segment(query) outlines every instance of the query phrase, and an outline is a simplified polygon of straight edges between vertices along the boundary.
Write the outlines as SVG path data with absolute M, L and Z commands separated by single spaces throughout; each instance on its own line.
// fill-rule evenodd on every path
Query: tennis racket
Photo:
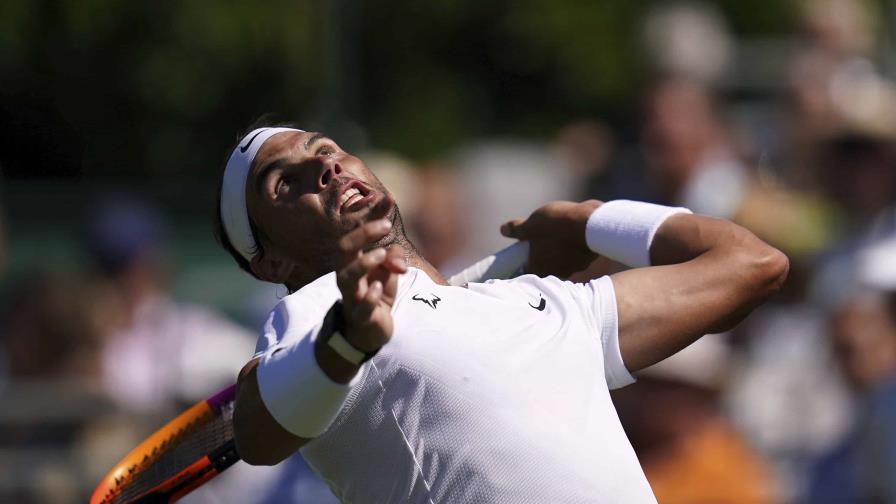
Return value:
M 174 502 L 219 474 L 240 460 L 235 447 L 232 422 L 236 385 L 231 385 L 211 397 L 192 406 L 142 442 L 122 459 L 102 480 L 94 491 L 89 504 L 141 504 Z M 529 246 L 527 242 L 519 242 L 481 260 L 448 279 L 454 285 L 516 276 L 521 272 L 528 258 Z

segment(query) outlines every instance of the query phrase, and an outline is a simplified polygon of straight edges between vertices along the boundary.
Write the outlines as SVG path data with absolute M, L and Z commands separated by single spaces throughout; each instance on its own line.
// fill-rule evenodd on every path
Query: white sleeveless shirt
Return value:
M 324 434 L 308 442 L 300 451 L 318 475 L 344 503 L 656 503 L 654 497 L 610 400 L 609 391 L 635 381 L 624 366 L 619 350 L 615 295 L 609 276 L 582 285 L 528 274 L 515 279 L 456 287 L 437 285 L 423 271 L 412 269 L 400 278 L 397 299 L 393 307 L 395 328 L 392 340 L 367 364 L 337 418 Z M 340 296 L 332 272 L 282 300 L 270 315 L 256 350 L 257 356 L 274 346 L 313 336 L 327 310 Z

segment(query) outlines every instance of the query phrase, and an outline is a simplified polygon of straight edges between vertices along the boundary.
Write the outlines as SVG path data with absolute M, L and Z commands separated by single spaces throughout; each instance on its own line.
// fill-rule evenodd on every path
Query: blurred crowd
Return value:
M 789 255 L 792 272 L 782 292 L 730 333 L 708 336 L 674 357 L 642 372 L 637 383 L 613 394 L 619 414 L 660 503 L 896 502 L 896 86 L 880 67 L 881 15 L 870 1 L 820 0 L 805 3 L 802 28 L 775 58 L 783 62 L 786 79 L 761 93 L 743 91 L 764 85 L 741 81 L 762 73 L 763 57 L 745 58 L 750 49 L 731 36 L 725 19 L 709 5 L 657 3 L 644 21 L 641 37 L 651 82 L 634 109 L 636 132 L 622 135 L 606 117 L 586 117 L 567 123 L 546 141 L 486 137 L 437 160 L 416 164 L 397 153 L 373 150 L 357 153 L 394 193 L 415 243 L 433 264 L 447 274 L 510 243 L 497 232 L 502 221 L 525 216 L 546 201 L 627 198 L 690 207 L 694 212 L 734 220 Z M 0 393 L 11 407 L 0 413 L 0 500 L 7 502 L 80 502 L 109 467 L 164 420 L 229 383 L 252 353 L 257 327 L 242 327 L 213 308 L 180 303 L 170 291 L 168 231 L 175 224 L 152 200 L 119 196 L 98 201 L 81 217 L 83 261 L 79 270 L 5 271 L 5 236 L 0 222 L 0 278 L 5 278 L 0 331 Z M 239 466 L 187 500 L 191 502 L 328 502 L 331 498 L 298 456 L 273 469 Z M 245 305 L 255 307 L 254 292 L 245 293 Z

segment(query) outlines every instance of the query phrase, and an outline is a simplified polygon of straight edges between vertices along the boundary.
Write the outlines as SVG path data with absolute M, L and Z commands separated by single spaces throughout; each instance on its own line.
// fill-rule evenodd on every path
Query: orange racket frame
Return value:
M 117 501 L 117 499 L 133 480 L 135 476 L 156 462 L 163 454 L 186 436 L 203 428 L 222 414 L 226 406 L 233 403 L 236 385 L 231 385 L 208 399 L 195 404 L 150 436 L 124 457 L 102 480 L 94 491 L 89 504 L 110 504 Z M 174 502 L 240 460 L 232 438 L 196 460 L 187 462 L 185 467 L 163 481 L 126 501 L 130 503 Z

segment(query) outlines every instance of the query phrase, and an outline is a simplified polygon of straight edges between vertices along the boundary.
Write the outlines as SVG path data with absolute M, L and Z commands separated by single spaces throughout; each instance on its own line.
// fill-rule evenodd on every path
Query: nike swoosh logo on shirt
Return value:
M 259 131 L 248 140 L 248 142 L 239 148 L 241 153 L 245 153 L 246 151 L 257 136 L 266 130 L 262 129 L 264 130 Z
M 529 302 L 529 306 L 539 311 L 543 311 L 546 307 L 546 300 L 542 297 L 538 306 L 535 306 L 530 303 Z

